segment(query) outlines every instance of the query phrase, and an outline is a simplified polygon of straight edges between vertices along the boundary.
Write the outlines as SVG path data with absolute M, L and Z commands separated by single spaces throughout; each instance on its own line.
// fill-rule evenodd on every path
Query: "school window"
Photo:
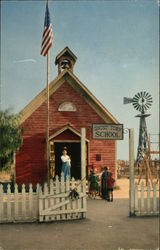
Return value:
M 96 154 L 96 161 L 101 161 L 101 154 Z

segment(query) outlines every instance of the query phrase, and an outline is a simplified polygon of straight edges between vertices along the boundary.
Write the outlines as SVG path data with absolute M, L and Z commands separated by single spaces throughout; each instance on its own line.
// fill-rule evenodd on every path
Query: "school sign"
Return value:
M 92 127 L 92 137 L 93 139 L 97 139 L 102 140 L 102 139 L 107 140 L 123 140 L 123 124 L 93 124 Z

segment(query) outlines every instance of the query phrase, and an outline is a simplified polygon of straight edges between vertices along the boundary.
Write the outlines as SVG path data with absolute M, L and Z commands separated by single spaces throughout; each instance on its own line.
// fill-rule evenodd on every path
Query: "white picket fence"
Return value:
M 24 183 L 22 186 L 21 191 L 22 192 L 18 191 L 18 186 L 16 183 L 14 189 L 14 193 L 11 193 L 11 188 L 10 184 L 8 184 L 7 193 L 5 193 L 3 189 L 3 185 L 1 183 L 0 188 L 0 223 L 7 222 L 24 222 L 28 221 L 32 222 L 37 220 L 39 213 L 39 206 L 38 208 L 39 202 L 39 184 L 37 184 L 37 187 L 36 192 L 33 192 L 32 184 L 29 185 L 29 190 L 27 193 Z
M 85 180 L 81 181 L 80 180 L 76 182 L 73 177 L 71 181 L 70 181 L 68 177 L 65 182 L 64 180 L 64 176 L 61 177 L 61 181 L 59 181 L 58 176 L 56 176 L 56 180 L 54 183 L 51 179 L 50 184 L 50 190 L 48 190 L 48 187 L 46 183 L 44 186 L 44 192 L 40 187 L 39 200 L 39 222 L 50 221 L 67 220 L 85 218 L 86 216 L 86 185 Z M 77 194 L 78 192 L 79 197 L 71 199 L 70 194 L 71 190 L 76 190 Z
M 134 205 L 135 215 L 138 216 L 148 216 L 158 215 L 159 213 L 159 185 L 157 185 L 155 181 L 153 184 L 153 188 L 152 185 L 151 187 L 149 181 L 146 187 L 144 184 L 144 182 L 142 182 L 140 186 L 139 184 L 135 183 L 134 188 L 134 192 L 135 196 Z
M 85 181 L 75 181 L 73 177 L 71 181 L 67 178 L 65 183 L 63 175 L 60 182 L 57 175 L 56 181 L 50 181 L 50 186 L 49 191 L 46 182 L 43 187 L 37 184 L 36 190 L 33 191 L 32 184 L 29 185 L 29 189 L 27 192 L 25 186 L 23 183 L 20 192 L 17 183 L 14 188 L 14 192 L 15 193 L 11 192 L 11 187 L 8 183 L 7 192 L 4 192 L 2 183 L 0 186 L 0 223 L 15 222 L 22 222 L 47 221 L 77 219 L 81 218 L 85 218 L 86 210 L 86 188 Z M 69 198 L 70 191 L 76 188 L 76 190 L 79 195 L 79 199 L 73 199 Z

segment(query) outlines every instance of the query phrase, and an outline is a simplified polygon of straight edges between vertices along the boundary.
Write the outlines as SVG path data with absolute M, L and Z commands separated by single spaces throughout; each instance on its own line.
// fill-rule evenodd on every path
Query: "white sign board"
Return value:
M 123 124 L 93 124 L 92 127 L 92 138 L 95 139 L 104 140 L 102 139 L 109 140 L 123 140 Z

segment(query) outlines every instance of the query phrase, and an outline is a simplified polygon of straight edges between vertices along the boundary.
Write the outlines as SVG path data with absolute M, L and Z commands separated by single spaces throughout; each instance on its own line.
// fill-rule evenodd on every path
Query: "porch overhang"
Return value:
M 69 130 L 74 134 L 79 137 L 79 140 L 81 140 L 81 133 L 79 132 L 70 125 L 68 124 L 62 128 L 61 129 L 57 131 L 49 137 L 49 141 L 56 139 L 57 135 L 58 136 L 67 130 Z M 85 141 L 86 139 L 86 142 L 90 142 L 89 141 L 86 137 Z

